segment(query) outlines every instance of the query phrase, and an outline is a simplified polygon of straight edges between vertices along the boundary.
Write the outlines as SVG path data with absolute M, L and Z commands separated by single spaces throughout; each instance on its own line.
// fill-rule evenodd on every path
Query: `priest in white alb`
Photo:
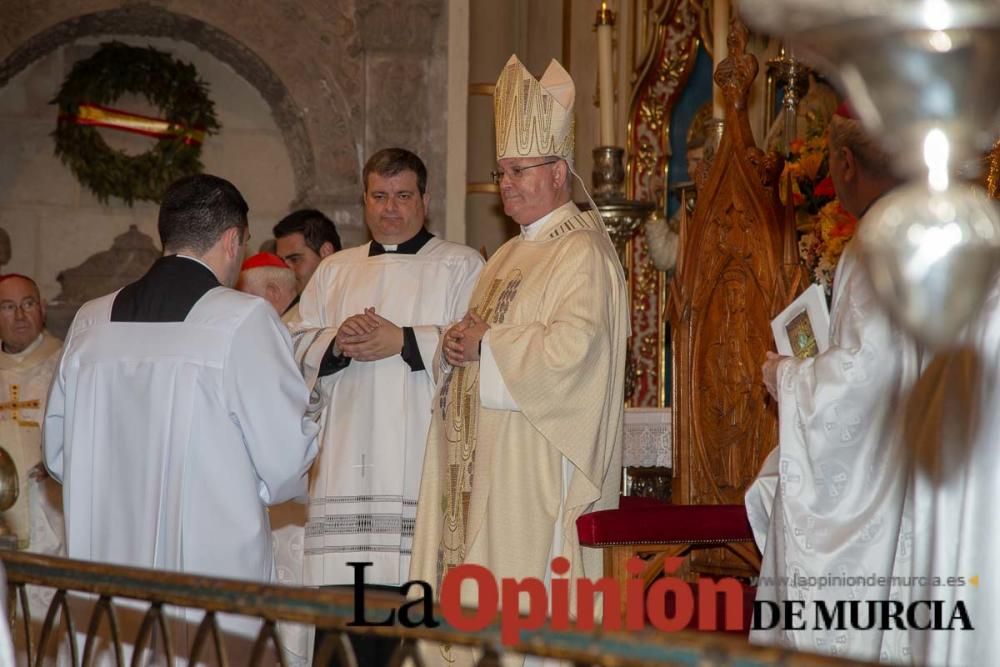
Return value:
M 2 515 L 5 528 L 16 536 L 18 548 L 35 553 L 65 556 L 61 487 L 46 474 L 42 464 L 41 427 L 50 383 L 62 349 L 62 342 L 44 330 L 45 306 L 36 283 L 30 277 L 14 274 L 0 277 L 0 379 L 0 445 L 11 455 L 18 472 L 19 496 L 14 506 Z M 27 591 L 36 640 L 54 592 L 49 589 L 30 586 Z M 14 636 L 19 651 L 23 649 L 23 633 L 17 631 Z
M 310 385 L 318 375 L 317 388 L 328 405 L 322 415 L 321 449 L 311 484 L 304 562 L 305 585 L 325 586 L 354 584 L 355 572 L 348 562 L 371 562 L 365 573 L 366 584 L 396 586 L 407 580 L 422 463 L 434 391 L 432 362 L 442 330 L 466 313 L 469 297 L 484 260 L 473 249 L 435 237 L 425 227 L 429 200 L 426 168 L 418 156 L 404 149 L 389 148 L 372 155 L 363 171 L 365 221 L 373 240 L 367 244 L 338 252 L 322 260 L 300 297 L 295 351 Z M 380 664 L 392 652 L 389 643 L 355 642 L 361 664 Z
M 838 601 L 906 599 L 907 590 L 890 585 L 890 577 L 909 574 L 908 550 L 896 548 L 911 538 L 907 458 L 901 417 L 908 394 L 920 371 L 920 351 L 878 305 L 868 276 L 860 262 L 857 244 L 851 241 L 840 259 L 833 285 L 829 350 L 807 360 L 770 354 L 762 372 L 769 391 L 777 400 L 779 413 L 779 448 L 747 493 L 748 514 L 763 555 L 757 602 L 803 601 L 804 629 L 784 629 L 784 622 L 751 632 L 751 641 L 864 660 L 906 661 L 906 632 L 881 632 L 877 618 L 873 630 L 818 628 L 815 621 L 819 601 L 832 610 Z M 829 141 L 829 168 L 840 203 L 864 225 L 867 208 L 898 183 L 890 171 L 888 158 L 844 106 L 831 121 Z M 867 606 L 860 609 L 867 619 Z
M 585 554 L 579 543 L 575 522 L 585 512 L 616 507 L 620 490 L 624 376 L 628 321 L 624 276 L 620 261 L 596 209 L 581 212 L 572 201 L 573 120 L 574 84 L 568 73 L 554 60 L 539 81 L 512 55 L 496 83 L 494 102 L 498 168 L 495 174 L 505 212 L 520 226 L 520 234 L 503 245 L 490 259 L 476 285 L 467 316 L 446 334 L 443 347 L 444 375 L 431 426 L 418 510 L 411 578 L 432 582 L 439 588 L 442 575 L 462 563 L 485 566 L 496 577 L 551 579 L 551 560 L 561 556 L 569 561 L 568 579 L 602 576 L 601 554 L 596 549 Z M 472 658 L 466 651 L 441 646 L 439 660 L 469 665 Z M 463 603 L 478 607 L 474 590 L 463 590 Z
M 274 581 L 274 563 L 267 506 L 305 495 L 308 470 L 316 454 L 317 425 L 305 417 L 309 393 L 292 355 L 289 333 L 268 302 L 233 290 L 249 233 L 246 203 L 239 191 L 225 179 L 202 174 L 179 179 L 165 191 L 160 205 L 158 227 L 165 253 L 139 281 L 82 306 L 72 323 L 49 396 L 44 427 L 44 462 L 53 477 L 62 481 L 68 555 L 73 558 L 186 573 L 263 582 Z M 231 661 L 245 662 L 259 621 L 222 618 Z M 178 655 L 184 655 L 201 615 L 188 613 L 186 624 L 177 623 L 172 631 Z

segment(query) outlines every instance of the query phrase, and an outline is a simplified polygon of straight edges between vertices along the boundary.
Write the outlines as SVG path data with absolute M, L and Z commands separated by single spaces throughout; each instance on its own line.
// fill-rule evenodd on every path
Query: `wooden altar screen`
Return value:
M 770 321 L 806 285 L 798 256 L 793 216 L 782 210 L 776 191 L 783 164 L 779 155 L 766 154 L 755 146 L 747 114 L 749 88 L 759 68 L 755 56 L 746 53 L 747 30 L 734 20 L 728 39 L 730 56 L 718 68 L 715 81 L 724 89 L 726 129 L 713 158 L 704 162 L 695 177 L 698 194 L 694 214 L 682 223 L 677 267 L 657 316 L 669 321 L 673 339 L 673 503 L 742 505 L 744 492 L 777 439 L 777 413 L 762 384 L 761 369 L 766 350 L 773 349 Z M 757 560 L 752 544 L 738 544 L 729 548 L 694 551 L 690 564 L 699 571 L 724 574 L 750 575 Z M 636 308 L 635 298 L 655 299 L 657 295 L 640 292 L 649 287 L 636 279 L 635 261 L 642 253 L 633 253 L 633 310 L 641 320 L 632 326 L 641 335 L 648 308 Z M 636 166 L 652 157 L 640 149 L 633 160 Z M 643 341 L 635 341 L 632 353 L 643 352 Z M 638 107 L 634 120 L 650 113 Z

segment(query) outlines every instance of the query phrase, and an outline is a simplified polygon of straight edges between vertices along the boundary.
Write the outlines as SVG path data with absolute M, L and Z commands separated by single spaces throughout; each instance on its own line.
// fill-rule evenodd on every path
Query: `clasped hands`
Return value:
M 369 307 L 363 312 L 347 318 L 340 326 L 336 338 L 336 346 L 342 355 L 360 361 L 375 361 L 390 357 L 401 353 L 404 342 L 403 329 L 377 314 L 374 307 Z
M 446 360 L 453 366 L 463 366 L 480 358 L 480 345 L 483 337 L 490 327 L 475 311 L 469 311 L 463 319 L 449 328 L 444 334 L 443 353 Z

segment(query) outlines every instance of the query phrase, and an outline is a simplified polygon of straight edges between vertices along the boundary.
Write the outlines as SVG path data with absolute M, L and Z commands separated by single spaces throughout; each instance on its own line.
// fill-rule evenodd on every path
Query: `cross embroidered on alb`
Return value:
M 361 459 L 361 464 L 352 466 L 354 468 L 361 468 L 361 475 L 363 479 L 365 476 L 365 468 L 374 467 L 374 464 L 365 464 L 365 458 L 366 458 L 364 454 L 362 454 Z
M 10 394 L 11 400 L 0 404 L 0 419 L 7 419 L 6 410 L 11 412 L 10 419 L 17 421 L 20 426 L 39 426 L 38 422 L 21 418 L 20 411 L 26 409 L 40 409 L 40 400 L 36 399 L 21 401 L 19 399 L 19 385 L 14 384 L 10 386 Z

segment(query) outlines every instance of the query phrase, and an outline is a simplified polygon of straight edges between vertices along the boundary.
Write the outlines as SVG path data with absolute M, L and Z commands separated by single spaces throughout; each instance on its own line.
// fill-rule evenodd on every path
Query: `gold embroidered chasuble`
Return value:
M 19 485 L 19 497 L 14 506 L 4 513 L 3 518 L 8 528 L 18 536 L 18 549 L 46 552 L 62 549 L 61 507 L 58 484 L 48 479 L 40 485 L 29 479 L 30 470 L 41 462 L 41 423 L 50 382 L 59 358 L 62 342 L 44 331 L 27 349 L 18 354 L 0 353 L 0 443 L 10 454 L 17 468 Z M 40 524 L 57 523 L 39 534 Z M 32 545 L 32 541 L 41 541 L 42 544 Z M 31 501 L 32 494 L 40 496 Z
M 598 216 L 569 203 L 555 211 L 533 241 L 518 237 L 506 242 L 484 267 L 469 304 L 491 325 L 485 341 L 517 409 L 491 409 L 480 405 L 480 363 L 452 369 L 441 382 L 429 434 L 417 514 L 411 578 L 440 583 L 444 571 L 464 562 L 488 567 L 496 578 L 509 577 L 546 579 L 552 556 L 564 556 L 571 561 L 570 577 L 601 577 L 601 554 L 596 551 L 582 553 L 574 521 L 585 512 L 617 506 L 620 484 L 625 348 L 628 328 L 624 280 L 619 260 Z M 463 591 L 463 602 L 475 606 L 473 587 Z

